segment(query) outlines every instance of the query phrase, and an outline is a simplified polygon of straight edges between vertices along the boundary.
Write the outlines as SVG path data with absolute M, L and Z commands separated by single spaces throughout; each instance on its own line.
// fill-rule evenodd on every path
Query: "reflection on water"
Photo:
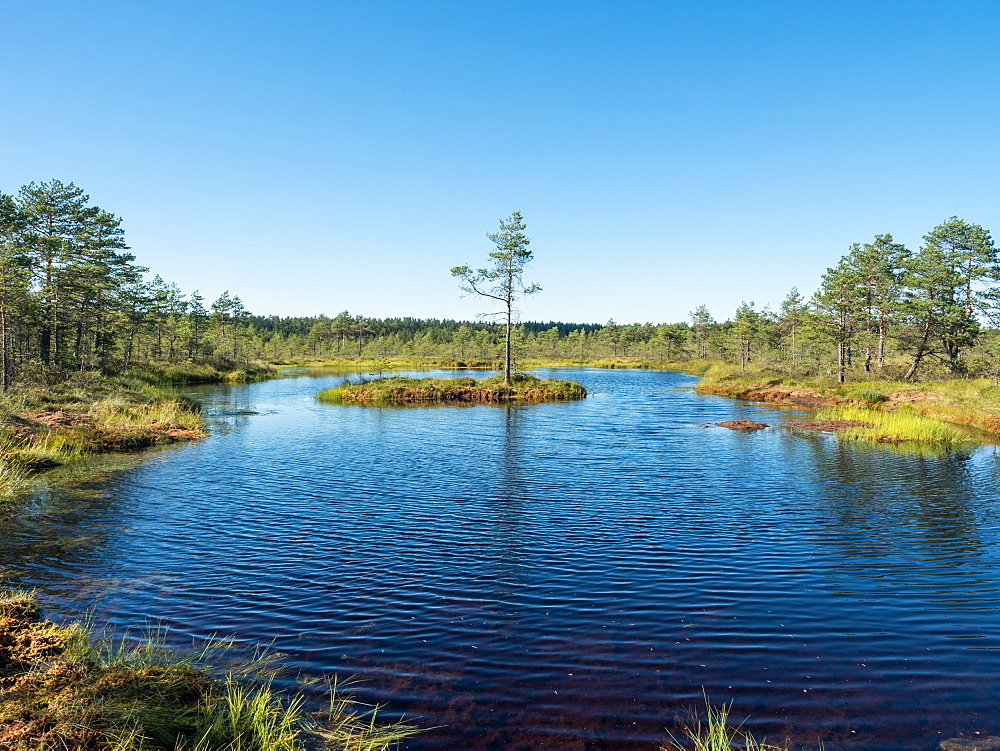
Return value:
M 733 700 L 754 731 L 814 748 L 926 749 L 961 731 L 1000 734 L 994 706 L 1000 672 L 997 493 L 1000 470 L 991 448 L 956 454 L 906 453 L 777 428 L 800 414 L 693 394 L 689 375 L 648 371 L 581 371 L 573 374 L 592 394 L 582 402 L 519 406 L 394 410 L 318 404 L 312 395 L 348 375 L 336 370 L 258 384 L 190 388 L 205 401 L 214 437 L 112 463 L 97 480 L 70 482 L 0 512 L 0 561 L 5 585 L 39 588 L 54 611 L 68 615 L 93 608 L 98 619 L 121 631 L 158 619 L 178 645 L 216 634 L 233 634 L 242 644 L 273 643 L 304 676 L 364 674 L 360 696 L 442 728 L 410 741 L 412 749 L 654 749 L 677 713 L 699 704 L 703 687 L 715 701 Z M 703 425 L 729 419 L 756 419 L 776 427 L 746 435 Z

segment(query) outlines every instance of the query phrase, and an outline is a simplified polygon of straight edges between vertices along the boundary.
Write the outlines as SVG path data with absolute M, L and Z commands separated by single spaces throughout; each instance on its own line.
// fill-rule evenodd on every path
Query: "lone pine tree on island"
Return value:
M 507 220 L 501 220 L 499 230 L 495 233 L 488 233 L 487 237 L 494 243 L 497 249 L 489 254 L 493 267 L 473 270 L 469 265 L 453 267 L 451 274 L 461 280 L 461 289 L 470 294 L 475 294 L 495 300 L 503 304 L 504 310 L 493 315 L 502 317 L 505 321 L 505 343 L 504 380 L 508 385 L 511 380 L 512 361 L 511 342 L 514 302 L 518 297 L 531 295 L 541 291 L 541 287 L 533 283 L 525 285 L 522 279 L 523 268 L 533 259 L 533 252 L 527 248 L 530 242 L 523 232 L 526 228 L 520 211 L 514 211 Z

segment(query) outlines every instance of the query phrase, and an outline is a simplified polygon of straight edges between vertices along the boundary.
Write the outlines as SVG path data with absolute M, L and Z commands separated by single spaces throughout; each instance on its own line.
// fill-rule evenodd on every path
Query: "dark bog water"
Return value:
M 155 619 L 178 645 L 220 633 L 247 643 L 273 643 L 305 676 L 362 674 L 359 695 L 440 728 L 408 742 L 410 749 L 654 749 L 683 710 L 701 705 L 703 688 L 715 702 L 735 700 L 734 713 L 767 738 L 832 749 L 928 749 L 959 731 L 1000 734 L 999 466 L 991 447 L 968 455 L 922 456 L 858 446 L 775 428 L 747 435 L 703 424 L 744 417 L 778 425 L 789 413 L 693 393 L 690 375 L 650 371 L 582 371 L 569 374 L 592 391 L 584 402 L 505 408 L 370 409 L 316 404 L 311 395 L 340 378 L 299 378 L 200 392 L 214 412 L 256 410 L 260 415 L 216 415 L 211 439 L 145 454 L 99 480 L 0 511 L 0 552 L 5 585 L 38 588 L 54 613 L 69 615 L 93 607 L 96 619 L 122 631 Z

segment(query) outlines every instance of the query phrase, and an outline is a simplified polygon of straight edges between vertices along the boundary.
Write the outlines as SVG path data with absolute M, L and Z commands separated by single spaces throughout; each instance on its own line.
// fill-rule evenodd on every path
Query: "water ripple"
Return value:
M 756 419 L 774 426 L 799 414 L 692 393 L 690 376 L 652 371 L 579 371 L 592 396 L 583 402 L 506 408 L 384 410 L 317 405 L 311 395 L 340 376 L 197 389 L 215 423 L 212 439 L 147 454 L 109 469 L 104 479 L 36 497 L 0 516 L 2 575 L 9 586 L 38 587 L 55 611 L 70 615 L 93 607 L 97 619 L 123 631 L 157 620 L 177 644 L 230 633 L 243 645 L 273 643 L 304 676 L 362 674 L 361 697 L 443 728 L 415 738 L 411 749 L 653 749 L 677 716 L 700 704 L 703 688 L 715 701 L 731 700 L 756 732 L 816 747 L 893 750 L 927 747 L 962 730 L 1000 734 L 994 709 L 1000 671 L 997 462 L 990 450 L 939 457 L 906 455 L 773 428 L 749 435 L 703 426 L 726 419 Z

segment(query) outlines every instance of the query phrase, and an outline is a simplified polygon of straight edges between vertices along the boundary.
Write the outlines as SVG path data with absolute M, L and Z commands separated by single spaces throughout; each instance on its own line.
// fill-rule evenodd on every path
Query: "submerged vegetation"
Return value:
M 333 751 L 380 751 L 419 731 L 410 724 L 379 722 L 374 710 L 350 701 L 331 687 L 328 711 L 314 714 L 306 711 L 304 696 L 289 696 L 274 689 L 267 677 L 267 661 L 260 659 L 232 669 L 222 678 L 215 678 L 207 662 L 217 650 L 210 647 L 195 655 L 180 656 L 168 650 L 154 637 L 136 644 L 95 637 L 79 624 L 60 625 L 40 620 L 39 603 L 29 594 L 0 593 L 0 749 L 74 749 L 86 751 L 298 751 L 312 748 Z
M 335 404 L 362 405 L 420 405 L 450 403 L 534 403 L 583 399 L 586 395 L 586 389 L 578 383 L 551 379 L 541 379 L 528 374 L 516 373 L 511 375 L 510 383 L 506 383 L 502 375 L 481 379 L 469 377 L 416 379 L 395 376 L 354 383 L 345 383 L 318 393 L 316 397 L 319 401 Z

